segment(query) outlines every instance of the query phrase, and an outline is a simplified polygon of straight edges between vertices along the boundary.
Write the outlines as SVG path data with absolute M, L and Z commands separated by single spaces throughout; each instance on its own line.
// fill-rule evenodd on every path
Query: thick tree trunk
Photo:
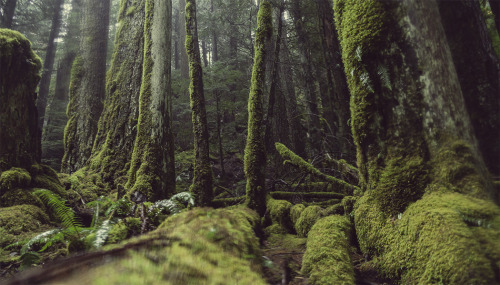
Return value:
M 210 205 L 213 198 L 212 179 L 212 173 L 209 154 L 209 136 L 207 119 L 205 107 L 205 103 L 201 62 L 199 49 L 197 25 L 196 14 L 196 0 L 187 0 L 186 5 L 186 49 L 188 54 L 191 82 L 189 87 L 191 104 L 194 139 L 195 160 L 194 165 L 194 176 L 190 191 L 195 195 L 196 206 L 205 206 Z
M 115 186 L 118 177 L 127 175 L 136 137 L 139 112 L 139 98 L 143 73 L 144 43 L 145 0 L 139 1 L 122 1 L 118 18 L 119 28 L 116 34 L 113 55 L 106 85 L 106 91 L 105 108 L 99 121 L 97 134 L 92 151 L 92 156 L 90 162 L 90 167 L 101 174 L 105 182 L 109 183 L 111 187 Z M 133 13 L 128 13 L 132 7 L 134 8 Z
M 264 137 L 264 118 L 263 99 L 264 95 L 265 83 L 266 56 L 267 46 L 271 37 L 273 28 L 272 23 L 272 9 L 271 5 L 268 1 L 264 0 L 260 2 L 258 17 L 258 23 L 255 41 L 255 53 L 251 84 L 248 105 L 248 135 L 245 149 L 244 166 L 245 175 L 247 180 L 246 189 L 246 199 L 245 204 L 252 209 L 256 210 L 262 217 L 266 210 L 266 199 L 265 176 L 266 155 Z
M 65 0 L 56 0 L 52 19 L 51 28 L 48 41 L 43 68 L 42 75 L 39 87 L 37 102 L 37 107 L 39 118 L 39 129 L 43 131 L 46 124 L 45 115 L 47 104 L 49 89 L 52 76 L 55 57 L 57 48 L 57 44 L 54 40 L 58 37 L 61 25 L 62 11 L 62 5 Z
M 486 175 L 486 169 L 480 156 L 440 17 L 436 2 L 412 0 L 394 1 L 358 0 L 336 0 L 335 5 L 335 17 L 341 40 L 343 60 L 352 97 L 351 102 L 353 133 L 356 145 L 361 184 L 365 194 L 357 201 L 355 212 L 355 224 L 360 246 L 365 255 L 377 257 L 377 269 L 386 276 L 402 283 L 441 283 L 451 284 L 474 283 L 492 284 L 500 281 L 494 273 L 499 271 L 500 250 L 496 244 L 500 233 L 498 228 L 487 226 L 500 218 L 500 210 L 491 200 L 491 184 Z
M 487 166 L 493 175 L 500 176 L 500 64 L 493 50 L 490 37 L 482 14 L 479 2 L 462 0 L 450 2 L 440 0 L 438 3 L 445 31 L 467 108 L 479 145 L 480 150 Z
M 147 200 L 152 201 L 168 198 L 175 193 L 175 168 L 171 149 L 173 145 L 173 139 L 169 114 L 167 104 L 168 93 L 171 92 L 171 35 L 172 7 L 170 1 L 156 0 L 146 0 L 146 12 L 144 28 L 144 57 L 142 86 L 139 100 L 140 104 L 136 139 L 129 174 L 129 178 L 127 186 L 129 195 L 140 200 L 142 194 Z
M 17 32 L 5 29 L 0 29 L 0 142 L 0 172 L 5 171 L 12 167 L 20 167 L 30 169 L 31 165 L 39 161 L 40 157 L 40 139 L 38 130 L 36 106 L 35 105 L 36 95 L 35 91 L 40 79 L 39 75 L 39 71 L 41 67 L 41 62 L 38 56 L 32 51 L 30 42 L 23 36 Z
M 71 173 L 84 166 L 89 160 L 97 130 L 97 124 L 103 108 L 103 102 L 105 94 L 106 62 L 110 4 L 110 0 L 84 0 L 82 14 L 82 27 L 80 47 L 80 55 L 73 66 L 69 101 L 67 114 L 69 118 L 65 131 L 65 153 L 62 163 L 62 170 L 67 173 Z
M 13 24 L 13 20 L 16 8 L 17 2 L 17 0 L 6 0 L 5 4 L 4 5 L 2 18 L 1 16 L 0 21 L 0 28 L 6 28 L 11 29 Z
M 180 62 L 181 74 L 182 78 L 187 79 L 189 79 L 189 63 L 188 56 L 184 47 L 185 41 L 186 41 L 185 18 L 185 12 L 186 0 L 179 0 L 179 37 L 180 49 L 179 47 L 180 53 Z

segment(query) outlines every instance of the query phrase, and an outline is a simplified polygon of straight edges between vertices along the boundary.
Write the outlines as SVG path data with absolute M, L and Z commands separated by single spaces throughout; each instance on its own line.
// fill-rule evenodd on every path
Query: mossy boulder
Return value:
M 318 220 L 323 217 L 324 217 L 325 213 L 324 209 L 319 206 L 308 206 L 308 207 L 304 209 L 297 220 L 295 224 L 295 229 L 299 237 L 307 237 L 308 233 L 312 227 L 316 222 Z
M 276 200 L 268 196 L 266 203 L 266 207 L 269 214 L 272 222 L 279 224 L 283 228 L 289 232 L 293 232 L 293 225 L 290 216 L 290 210 L 293 205 L 289 202 L 285 200 Z
M 35 91 L 40 78 L 41 61 L 31 48 L 31 43 L 22 35 L 18 32 L 6 29 L 0 29 L 0 88 L 1 92 L 0 99 L 0 171 L 4 171 L 13 167 L 21 167 L 26 168 L 40 159 L 40 139 L 37 122 L 37 112 L 35 103 L 36 97 Z
M 8 170 L 1 173 L 0 178 L 0 195 L 4 194 L 11 189 L 17 188 L 21 188 L 29 186 L 31 182 L 31 176 L 28 171 L 22 168 L 12 168 Z
M 108 244 L 121 242 L 122 241 L 133 236 L 141 233 L 141 222 L 139 218 L 132 218 L 131 217 L 121 220 L 115 224 L 113 226 L 109 233 L 106 241 Z
M 337 215 L 333 215 L 321 219 L 315 223 L 309 233 L 307 240 L 307 248 L 304 254 L 302 264 L 302 273 L 310 276 L 309 281 L 312 284 L 355 284 L 354 268 L 351 262 L 350 252 L 351 230 L 352 226 L 348 218 Z
M 33 232 L 38 230 L 45 224 L 49 224 L 49 219 L 47 215 L 39 208 L 33 205 L 17 205 L 12 207 L 0 208 L 0 227 L 10 234 L 19 235 L 25 232 Z
M 299 218 L 302 213 L 306 207 L 302 204 L 297 204 L 290 208 L 290 217 L 293 224 L 295 225 Z

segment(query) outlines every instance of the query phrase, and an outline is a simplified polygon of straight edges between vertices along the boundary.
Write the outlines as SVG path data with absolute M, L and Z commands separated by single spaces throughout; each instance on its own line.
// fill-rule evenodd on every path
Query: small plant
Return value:
M 170 214 L 176 214 L 187 207 L 191 207 L 194 206 L 194 198 L 191 192 L 182 192 L 172 196 L 170 199 L 162 200 L 156 202 L 150 207 L 149 212 L 158 215 L 166 210 Z

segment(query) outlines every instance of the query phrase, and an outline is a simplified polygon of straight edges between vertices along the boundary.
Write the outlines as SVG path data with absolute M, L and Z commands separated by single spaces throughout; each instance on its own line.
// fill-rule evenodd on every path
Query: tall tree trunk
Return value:
M 217 90 L 215 95 L 216 99 L 216 115 L 217 125 L 216 123 L 217 129 L 217 136 L 219 147 L 219 160 L 221 168 L 221 176 L 222 180 L 225 176 L 224 157 L 223 147 L 222 136 L 222 122 L 220 106 L 220 96 L 218 91 Z
M 207 67 L 208 65 L 208 60 L 207 55 L 208 51 L 207 50 L 206 41 L 204 40 L 202 40 L 202 49 L 203 59 L 204 67 Z
M 55 0 L 55 2 L 51 26 L 45 57 L 43 68 L 42 75 L 39 87 L 37 102 L 37 106 L 39 118 L 39 129 L 43 132 L 46 124 L 45 115 L 50 84 L 52 76 L 55 57 L 56 52 L 57 48 L 57 44 L 55 41 L 59 34 L 61 24 L 62 12 L 62 5 L 64 2 L 64 0 Z
M 146 13 L 144 27 L 144 57 L 142 87 L 139 100 L 140 104 L 136 139 L 129 174 L 129 179 L 127 185 L 129 195 L 134 199 L 141 200 L 143 194 L 147 200 L 152 201 L 168 198 L 175 193 L 175 182 L 174 161 L 168 148 L 172 147 L 173 140 L 167 105 L 167 99 L 171 86 L 171 34 L 172 12 L 171 1 L 155 0 L 146 0 Z
M 301 56 L 302 76 L 305 88 L 305 93 L 309 115 L 308 116 L 308 131 L 310 134 L 309 142 L 311 146 L 311 150 L 313 153 L 321 151 L 322 132 L 319 117 L 318 100 L 318 96 L 315 89 L 315 79 L 312 66 L 312 60 L 311 56 L 309 36 L 305 30 L 301 4 L 302 1 L 298 0 L 292 0 L 290 12 L 294 20 L 294 23 L 298 38 L 297 39 Z
M 144 44 L 145 0 L 139 1 L 122 1 L 118 18 L 119 28 L 116 34 L 113 54 L 106 84 L 105 108 L 99 121 L 97 135 L 93 146 L 90 167 L 101 174 L 104 181 L 112 187 L 116 186 L 115 183 L 119 177 L 127 175 L 137 133 L 137 127 L 139 112 L 139 101 L 143 72 Z M 128 13 L 133 6 L 133 13 Z
M 179 13 L 180 8 L 179 8 L 175 10 L 174 23 L 175 36 L 174 39 L 174 69 L 177 70 L 180 68 L 179 63 L 179 51 L 180 31 L 180 23 L 179 25 L 180 17 L 180 11 Z
M 212 32 L 212 46 L 213 52 L 212 50 L 213 55 L 212 56 L 213 62 L 215 62 L 219 60 L 218 55 L 218 39 L 216 29 L 216 23 L 211 23 L 212 27 L 211 26 Z M 214 13 L 214 0 L 210 0 L 210 9 L 211 13 Z
M 206 206 L 210 205 L 213 198 L 212 179 L 212 173 L 209 154 L 209 136 L 207 118 L 206 114 L 201 62 L 199 49 L 197 25 L 196 14 L 196 0 L 186 0 L 186 48 L 189 59 L 189 63 L 191 80 L 189 89 L 191 102 L 194 137 L 195 163 L 194 161 L 194 176 L 190 191 L 195 195 L 196 206 Z
M 306 145 L 305 139 L 306 137 L 305 131 L 301 121 L 301 115 L 298 109 L 293 76 L 293 71 L 290 64 L 290 52 L 288 48 L 287 40 L 285 31 L 283 31 L 283 37 L 282 41 L 283 47 L 283 52 L 281 52 L 282 60 L 285 64 L 281 66 L 283 75 L 283 86 L 285 86 L 287 99 L 285 100 L 287 107 L 286 106 L 289 121 L 291 126 L 290 131 L 292 145 L 291 149 L 297 154 L 303 158 L 307 158 Z
M 15 13 L 17 2 L 17 0 L 6 0 L 3 10 L 3 14 L 1 18 L 0 19 L 0 28 L 5 28 L 12 29 L 13 19 Z
M 279 57 L 281 45 L 282 27 L 283 25 L 282 20 L 282 16 L 284 9 L 284 5 L 283 0 L 279 9 L 278 18 L 278 22 L 277 33 L 273 58 L 271 74 L 271 85 L 270 87 L 268 104 L 265 128 L 265 144 L 267 152 L 271 153 L 275 152 L 274 144 L 275 140 L 275 134 L 273 134 L 274 113 L 275 105 L 276 94 L 279 82 Z
M 266 210 L 265 166 L 266 162 L 265 142 L 264 139 L 263 102 L 265 83 L 266 55 L 267 46 L 271 38 L 273 28 L 272 23 L 272 5 L 266 0 L 262 0 L 259 7 L 257 28 L 255 42 L 255 53 L 251 84 L 248 105 L 248 135 L 245 149 L 244 166 L 245 175 L 247 180 L 246 189 L 246 199 L 245 204 L 252 209 L 256 210 L 262 217 Z
M 496 176 L 500 176 L 500 64 L 494 52 L 489 34 L 484 20 L 479 2 L 462 0 L 452 2 L 439 0 L 438 3 L 443 24 L 459 79 L 468 112 L 479 144 L 479 148 L 490 171 Z
M 97 124 L 103 108 L 103 102 L 105 94 L 106 65 L 110 4 L 110 0 L 84 0 L 82 10 L 82 26 L 80 48 L 81 56 L 76 59 L 73 65 L 69 102 L 67 114 L 69 118 L 65 131 L 65 153 L 62 163 L 62 170 L 67 173 L 71 173 L 84 166 L 88 161 L 90 157 L 94 140 L 97 133 Z
M 67 124 L 66 109 L 68 102 L 68 93 L 71 76 L 71 67 L 76 55 L 75 52 L 71 52 L 66 53 L 59 63 L 56 80 L 55 93 L 49 108 L 47 109 L 46 118 L 47 123 L 42 138 L 42 162 L 48 165 L 54 169 L 60 169 L 61 163 L 64 153 L 64 145 L 63 141 L 64 137 L 64 126 Z
M 500 210 L 490 199 L 492 192 L 491 182 L 487 178 L 485 165 L 480 156 L 440 17 L 436 2 L 413 0 L 393 1 L 359 0 L 336 0 L 335 5 L 335 17 L 341 40 L 342 54 L 352 98 L 351 103 L 353 134 L 356 145 L 361 185 L 365 193 L 357 202 L 354 217 L 360 248 L 366 256 L 377 256 L 378 271 L 400 283 L 439 283 L 452 284 L 475 283 L 492 284 L 500 281 L 495 273 L 499 270 L 500 249 L 496 245 L 500 232 L 498 228 L 485 226 L 500 218 Z
M 333 12 L 330 0 L 319 0 L 317 3 L 319 23 L 322 40 L 323 51 L 326 64 L 327 76 L 327 82 L 329 86 L 330 102 L 327 108 L 331 108 L 336 116 L 336 124 L 335 135 L 340 147 L 341 158 L 346 159 L 351 162 L 355 162 L 355 149 L 350 128 L 348 124 L 350 117 L 350 106 L 349 108 L 350 95 L 344 70 L 344 66 L 342 61 L 339 41 L 333 19 Z
M 492 11 L 495 17 L 495 24 L 497 28 L 497 30 L 500 34 L 500 1 L 496 0 L 488 0 Z
M 181 46 L 185 44 L 186 37 L 185 22 L 185 12 L 186 0 L 179 0 L 179 42 L 181 43 L 180 52 L 180 62 L 181 74 L 182 78 L 189 79 L 189 63 L 188 56 L 185 49 Z

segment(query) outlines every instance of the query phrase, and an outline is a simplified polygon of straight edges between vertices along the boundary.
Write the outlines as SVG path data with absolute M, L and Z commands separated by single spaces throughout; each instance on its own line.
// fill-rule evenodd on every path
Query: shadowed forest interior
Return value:
M 68 0 L 0 0 L 0 284 L 500 284 L 500 0 Z

